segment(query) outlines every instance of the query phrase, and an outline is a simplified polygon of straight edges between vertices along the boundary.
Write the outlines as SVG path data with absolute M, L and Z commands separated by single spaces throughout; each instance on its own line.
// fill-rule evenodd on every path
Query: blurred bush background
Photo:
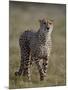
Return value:
M 66 5 L 56 4 L 33 3 L 27 2 L 18 2 L 10 1 L 9 4 L 9 47 L 10 51 L 8 52 L 10 52 L 9 57 L 9 88 L 20 88 L 37 87 L 53 86 L 57 86 L 64 85 L 66 84 L 66 56 L 65 58 L 66 54 L 66 46 L 65 48 L 66 44 Z M 20 34 L 28 29 L 34 29 L 32 30 L 37 31 L 39 28 L 39 24 L 38 20 L 44 17 L 45 18 L 53 19 L 54 21 L 54 29 L 52 35 L 52 41 L 53 43 L 52 50 L 48 66 L 47 76 L 45 80 L 44 81 L 40 81 L 39 78 L 39 74 L 37 69 L 35 68 L 37 68 L 34 64 L 33 67 L 31 68 L 32 70 L 32 81 L 30 84 L 23 76 L 19 77 L 15 77 L 14 72 L 19 68 L 20 64 L 20 53 L 19 40 Z

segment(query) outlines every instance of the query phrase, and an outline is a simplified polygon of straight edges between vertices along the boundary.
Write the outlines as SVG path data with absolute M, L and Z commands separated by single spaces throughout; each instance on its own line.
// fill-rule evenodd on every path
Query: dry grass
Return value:
M 59 5 L 45 4 L 41 5 L 43 4 L 29 3 L 16 3 L 10 2 L 10 20 L 9 22 L 10 26 L 9 30 L 10 46 L 9 44 L 10 52 L 9 67 L 9 88 L 20 88 L 37 87 L 41 87 L 54 86 L 65 85 L 66 83 L 66 65 L 65 61 L 66 63 L 65 54 L 66 56 L 65 51 L 65 42 L 66 44 L 65 39 L 66 39 L 65 36 L 66 31 L 65 20 L 65 5 Z M 45 80 L 41 82 L 40 80 L 39 82 L 39 77 L 38 70 L 37 70 L 35 65 L 33 65 L 32 70 L 32 81 L 30 82 L 27 81 L 26 77 L 20 76 L 22 77 L 16 77 L 14 76 L 14 72 L 19 68 L 20 62 L 20 53 L 19 42 L 18 44 L 19 37 L 21 33 L 28 29 L 32 29 L 32 27 L 35 31 L 38 30 L 39 26 L 38 20 L 43 17 L 48 17 L 54 19 L 54 29 L 52 34 L 52 38 L 53 44 L 52 51 L 49 62 L 47 76 Z

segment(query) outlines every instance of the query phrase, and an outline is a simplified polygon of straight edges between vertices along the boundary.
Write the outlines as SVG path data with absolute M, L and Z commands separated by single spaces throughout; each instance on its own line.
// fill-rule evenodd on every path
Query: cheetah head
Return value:
M 44 29 L 44 32 L 50 32 L 51 33 L 53 29 L 53 20 L 42 19 L 38 21 L 40 22 L 40 27 L 43 31 Z

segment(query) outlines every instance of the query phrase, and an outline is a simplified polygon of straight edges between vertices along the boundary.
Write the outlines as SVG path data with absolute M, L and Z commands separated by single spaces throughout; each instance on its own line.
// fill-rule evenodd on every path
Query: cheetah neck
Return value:
M 51 34 L 52 30 L 48 30 L 51 32 L 45 32 L 47 33 L 41 32 L 44 30 L 39 30 L 38 33 L 38 37 L 40 45 L 41 44 L 45 44 L 47 42 L 51 39 Z

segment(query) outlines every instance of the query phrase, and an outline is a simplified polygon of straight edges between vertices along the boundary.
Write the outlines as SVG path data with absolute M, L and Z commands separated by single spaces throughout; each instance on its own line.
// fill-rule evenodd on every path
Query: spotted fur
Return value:
M 21 75 L 23 72 L 23 75 L 27 75 L 29 80 L 31 80 L 30 66 L 33 61 L 36 63 L 40 76 L 40 80 L 44 80 L 44 78 L 46 75 L 48 63 L 48 60 L 50 53 L 52 45 L 51 38 L 51 33 L 53 29 L 53 24 L 51 20 L 47 20 L 44 19 L 40 20 L 40 27 L 38 31 L 37 32 L 29 31 L 28 30 L 23 33 L 20 37 L 19 41 L 21 53 L 21 62 L 20 67 L 18 72 L 15 72 L 15 75 Z

